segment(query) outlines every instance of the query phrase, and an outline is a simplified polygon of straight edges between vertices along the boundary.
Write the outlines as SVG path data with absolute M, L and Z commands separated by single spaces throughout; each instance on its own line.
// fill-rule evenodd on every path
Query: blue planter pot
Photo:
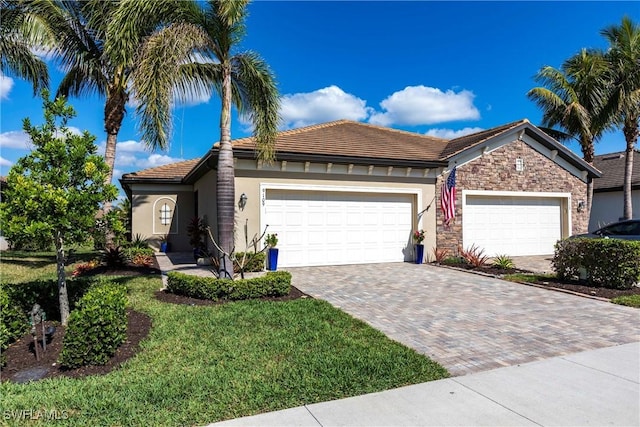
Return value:
M 271 271 L 276 271 L 277 269 L 278 255 L 279 250 L 276 248 L 269 248 L 268 253 L 268 260 L 267 269 Z
M 161 242 L 160 249 L 160 251 L 165 253 L 168 252 L 169 248 L 169 243 L 167 242 Z
M 416 256 L 415 261 L 416 264 L 422 264 L 424 257 L 424 245 L 422 244 L 416 244 L 415 248 L 415 252 Z

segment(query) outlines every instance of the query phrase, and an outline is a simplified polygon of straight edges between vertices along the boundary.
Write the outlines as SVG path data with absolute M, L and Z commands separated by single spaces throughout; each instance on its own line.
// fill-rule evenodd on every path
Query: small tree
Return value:
M 109 170 L 103 158 L 96 154 L 95 138 L 86 131 L 81 135 L 72 134 L 66 123 L 76 113 L 63 97 L 50 102 L 48 91 L 42 91 L 45 123 L 40 126 L 33 126 L 27 117 L 23 122 L 23 128 L 30 138 L 33 145 L 33 152 L 18 160 L 11 169 L 7 178 L 7 202 L 3 204 L 2 211 L 4 230 L 9 240 L 26 238 L 47 240 L 55 244 L 61 321 L 66 326 L 69 308 L 64 267 L 64 244 L 84 242 L 87 238 L 87 231 L 95 225 L 96 215 L 102 201 L 113 201 L 118 193 L 114 185 L 104 183 Z

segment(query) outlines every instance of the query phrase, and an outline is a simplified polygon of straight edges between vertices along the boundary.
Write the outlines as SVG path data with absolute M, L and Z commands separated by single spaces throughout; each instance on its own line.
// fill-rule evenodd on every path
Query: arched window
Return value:
M 155 201 L 153 207 L 153 216 L 152 220 L 153 224 L 153 234 L 174 234 L 178 232 L 178 213 L 176 201 L 172 197 L 162 196 Z
M 171 215 L 172 211 L 167 203 L 164 203 L 161 208 L 160 211 L 160 220 L 162 225 L 169 225 L 171 222 Z

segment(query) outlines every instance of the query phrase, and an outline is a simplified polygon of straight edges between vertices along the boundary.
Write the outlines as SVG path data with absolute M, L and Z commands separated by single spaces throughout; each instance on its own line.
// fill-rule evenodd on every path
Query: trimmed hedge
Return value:
M 29 330 L 29 318 L 27 314 L 32 308 L 35 303 L 39 304 L 46 314 L 48 319 L 53 320 L 60 319 L 58 288 L 57 280 L 40 280 L 24 283 L 0 283 L 0 352 L 4 352 L 9 345 Z M 96 279 L 67 279 L 67 286 L 70 308 L 74 308 L 78 300 Z M 4 361 L 4 353 L 0 358 L 0 366 Z
M 18 307 L 16 308 L 25 313 L 30 312 L 34 304 L 38 303 L 45 312 L 49 320 L 60 320 L 58 285 L 57 279 L 50 280 L 38 280 L 22 283 L 2 284 L 2 288 L 5 289 L 10 301 Z M 67 277 L 66 283 L 68 296 L 71 310 L 74 308 L 76 303 L 87 290 L 96 282 L 97 278 L 75 278 Z
M 556 244 L 554 257 L 552 263 L 555 271 L 560 279 L 579 279 L 581 270 L 586 272 L 588 283 L 593 286 L 617 289 L 629 289 L 636 283 L 640 282 L 640 242 L 617 239 L 602 239 L 574 238 L 560 241 Z
M 3 283 L 0 287 L 0 366 L 4 366 L 6 356 L 4 352 L 12 342 L 27 332 L 29 324 L 25 313 L 21 311 L 15 302 L 11 300 Z
M 215 301 L 222 300 L 242 300 L 270 296 L 274 297 L 288 295 L 291 287 L 291 273 L 284 271 L 268 272 L 265 276 L 248 279 L 235 280 L 193 276 L 177 272 L 171 272 L 167 274 L 168 279 L 167 290 L 172 293 L 200 299 L 207 299 Z
M 127 324 L 126 306 L 127 302 L 126 289 L 123 285 L 109 284 L 101 284 L 91 288 L 78 302 L 75 310 L 71 312 L 63 341 L 63 346 L 59 360 L 62 366 L 68 368 L 75 368 L 88 365 L 102 365 L 106 363 L 126 338 Z

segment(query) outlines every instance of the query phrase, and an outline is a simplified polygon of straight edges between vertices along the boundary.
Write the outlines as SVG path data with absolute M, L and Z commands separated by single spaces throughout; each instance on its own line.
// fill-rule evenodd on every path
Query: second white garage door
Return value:
M 499 255 L 519 256 L 526 255 L 542 255 L 553 254 L 555 244 L 562 236 L 561 198 L 539 197 L 506 197 L 470 195 L 466 197 L 466 203 L 463 209 L 463 243 L 466 250 L 473 244 L 485 250 L 485 254 L 490 256 Z
M 413 194 L 393 194 L 317 191 L 299 191 L 274 189 L 266 191 L 264 224 L 268 225 L 268 233 L 278 233 L 280 251 L 278 264 L 283 267 L 294 266 L 332 265 L 383 262 L 400 262 L 404 260 L 406 247 L 410 240 L 410 235 L 412 228 Z

